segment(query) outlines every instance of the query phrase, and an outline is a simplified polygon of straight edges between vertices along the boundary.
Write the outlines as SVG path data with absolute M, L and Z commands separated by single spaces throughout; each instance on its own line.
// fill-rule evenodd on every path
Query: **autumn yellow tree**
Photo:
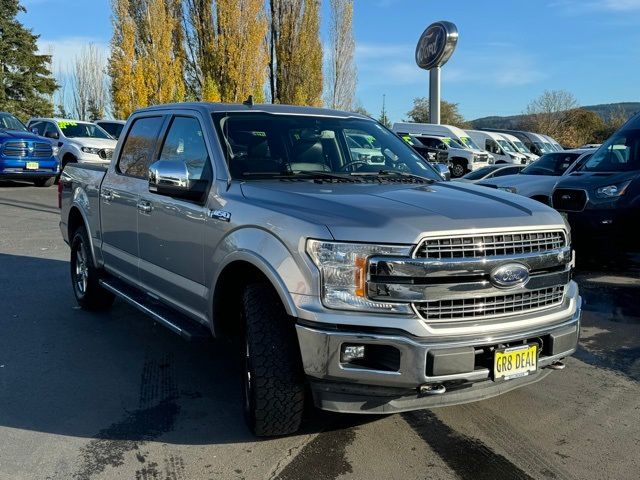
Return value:
M 264 101 L 264 84 L 266 77 L 268 58 L 266 46 L 264 41 L 267 31 L 267 21 L 264 10 L 263 0 L 217 0 L 216 8 L 217 28 L 217 36 L 215 46 L 215 75 L 221 100 L 225 102 L 241 102 L 251 94 L 256 101 Z
M 182 28 L 182 5 L 180 0 L 112 0 L 114 30 L 111 47 L 110 73 L 112 80 L 112 91 L 114 112 L 121 118 L 125 118 L 136 109 L 149 105 L 183 100 L 185 96 L 184 67 L 185 54 L 183 49 L 184 35 Z
M 214 9 L 213 0 L 184 0 L 184 21 L 187 50 L 185 72 L 188 95 L 199 100 L 210 101 L 220 101 L 220 96 L 218 82 L 215 77 L 216 65 L 216 27 L 213 13 Z
M 320 37 L 320 0 L 270 0 L 270 30 L 269 35 L 270 57 L 269 61 L 270 73 L 270 85 L 272 102 L 305 105 L 321 105 L 323 85 L 322 68 L 322 45 Z
M 113 22 L 113 34 L 111 42 L 111 55 L 109 65 L 109 72 L 111 79 L 111 83 L 113 110 L 114 115 L 118 118 L 127 118 L 139 105 L 138 101 L 139 93 L 136 88 L 135 74 L 136 64 L 135 46 L 136 42 L 136 27 L 130 13 L 130 7 L 129 0 L 112 0 Z

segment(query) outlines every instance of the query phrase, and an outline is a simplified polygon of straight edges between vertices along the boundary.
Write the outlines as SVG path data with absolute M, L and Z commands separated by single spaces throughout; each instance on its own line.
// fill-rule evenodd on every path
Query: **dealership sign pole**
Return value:
M 430 123 L 436 124 L 440 124 L 440 98 L 441 90 L 440 86 L 441 82 L 440 78 L 441 68 L 450 58 L 457 44 L 458 38 L 458 32 L 457 28 L 453 23 L 445 21 L 440 21 L 430 25 L 422 34 L 417 44 L 415 56 L 417 65 L 421 68 L 430 71 L 429 105 L 430 107 Z

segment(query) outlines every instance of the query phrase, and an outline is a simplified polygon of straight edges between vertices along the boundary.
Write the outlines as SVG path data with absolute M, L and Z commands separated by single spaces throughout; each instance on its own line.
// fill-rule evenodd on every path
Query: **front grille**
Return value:
M 422 242 L 417 249 L 415 256 L 419 258 L 445 259 L 450 258 L 472 258 L 505 255 L 513 255 L 531 253 L 540 253 L 566 246 L 566 238 L 563 231 L 547 231 L 545 232 L 530 232 L 498 234 L 461 236 L 427 239 Z
M 33 156 L 40 158 L 46 158 L 52 156 L 53 153 L 51 144 L 42 142 L 35 142 L 34 145 L 34 149 Z
M 584 190 L 570 189 L 556 189 L 553 193 L 552 199 L 554 208 L 565 211 L 582 211 L 585 207 L 587 200 L 587 195 Z
M 4 156 L 18 158 L 32 157 L 39 158 L 49 158 L 52 154 L 52 148 L 49 143 L 39 142 L 30 143 L 22 141 L 12 141 L 6 143 L 3 149 Z
M 6 142 L 3 150 L 3 154 L 8 157 L 23 157 L 27 156 L 28 150 L 27 143 L 22 141 L 18 142 L 15 141 L 11 142 Z
M 109 160 L 112 158 L 114 150 L 112 149 L 101 149 L 100 151 L 99 149 L 98 155 L 101 159 L 105 160 Z
M 514 294 L 476 298 L 434 301 L 415 304 L 416 309 L 423 319 L 431 321 L 460 320 L 493 317 L 548 308 L 558 305 L 562 302 L 564 293 L 564 285 L 551 287 Z

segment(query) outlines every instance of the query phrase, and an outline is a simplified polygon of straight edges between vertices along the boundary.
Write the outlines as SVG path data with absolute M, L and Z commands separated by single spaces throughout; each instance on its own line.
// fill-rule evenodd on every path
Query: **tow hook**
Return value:
M 419 393 L 422 395 L 440 395 L 446 393 L 446 387 L 441 384 L 426 384 L 419 387 Z
M 552 370 L 562 370 L 567 366 L 561 361 L 554 361 L 554 362 L 547 366 L 546 368 L 548 368 Z

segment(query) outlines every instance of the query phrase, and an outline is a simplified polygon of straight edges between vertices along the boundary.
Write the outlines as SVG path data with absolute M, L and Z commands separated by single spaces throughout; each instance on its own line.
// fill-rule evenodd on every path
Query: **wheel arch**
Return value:
M 70 246 L 73 240 L 73 236 L 75 232 L 80 226 L 84 226 L 87 231 L 87 235 L 89 240 L 91 254 L 94 265 L 98 265 L 92 233 L 90 230 L 89 223 L 85 212 L 76 204 L 74 204 L 70 207 L 67 219 L 67 232 Z
M 221 265 L 212 290 L 211 307 L 212 329 L 215 336 L 227 335 L 237 333 L 242 326 L 240 320 L 240 311 L 243 291 L 246 286 L 253 283 L 264 283 L 269 285 L 277 294 L 287 314 L 292 317 L 296 317 L 297 308 L 284 282 L 276 270 L 263 258 L 254 252 L 240 250 L 227 256 L 225 262 Z

